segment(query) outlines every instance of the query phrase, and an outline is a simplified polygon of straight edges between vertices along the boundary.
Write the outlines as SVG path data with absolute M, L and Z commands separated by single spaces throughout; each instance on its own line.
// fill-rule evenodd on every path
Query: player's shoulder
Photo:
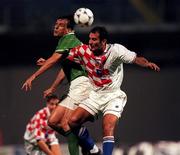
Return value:
M 89 48 L 87 44 L 81 44 L 81 45 L 74 47 L 78 50 L 87 50 Z
M 41 109 L 36 113 L 41 114 L 43 113 L 44 114 L 48 113 L 48 107 L 45 107 Z
M 128 50 L 124 45 L 117 43 L 115 43 L 111 45 L 112 47 L 112 51 L 113 49 L 114 53 L 121 53 L 121 54 L 127 51 Z
M 126 48 L 125 46 L 119 43 L 118 43 L 111 44 L 112 47 L 117 48 L 123 49 Z
M 112 50 L 110 51 L 117 52 L 123 50 L 125 47 L 122 45 L 118 43 L 113 43 L 115 44 L 108 44 L 107 48 L 108 47 L 107 51 L 108 50 Z
M 127 50 L 126 47 L 121 44 L 117 43 L 113 43 L 115 44 L 110 44 L 110 48 L 109 51 L 111 51 L 111 55 L 115 57 L 116 57 L 119 56 L 117 57 L 124 55 L 124 54 Z
M 81 47 L 85 49 L 89 48 L 90 47 L 86 44 L 82 44 Z

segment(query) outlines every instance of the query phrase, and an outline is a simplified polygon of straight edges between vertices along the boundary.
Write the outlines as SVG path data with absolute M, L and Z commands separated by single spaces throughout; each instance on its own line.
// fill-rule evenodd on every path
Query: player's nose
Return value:
M 90 46 L 91 44 L 92 46 L 93 42 L 90 38 L 89 43 Z

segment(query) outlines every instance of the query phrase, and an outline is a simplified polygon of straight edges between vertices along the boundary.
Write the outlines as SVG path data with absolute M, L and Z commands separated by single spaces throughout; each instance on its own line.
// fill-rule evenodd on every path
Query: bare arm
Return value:
M 54 155 L 54 153 L 50 150 L 48 145 L 42 140 L 39 140 L 37 144 L 38 144 L 39 148 L 45 153 L 48 155 Z
M 22 87 L 23 90 L 24 88 L 27 92 L 27 90 L 31 90 L 32 85 L 32 81 L 36 79 L 35 78 L 42 74 L 43 73 L 51 67 L 60 59 L 62 55 L 58 53 L 54 53 L 51 57 L 47 59 L 43 65 L 33 74 L 26 80 Z
M 50 85 L 50 89 L 49 87 L 48 89 L 44 91 L 44 99 L 47 95 L 51 94 L 56 91 L 57 87 L 58 87 L 65 77 L 65 75 L 63 69 L 60 69 L 60 70 L 55 80 L 51 86 Z
M 62 155 L 62 152 L 59 144 L 55 144 L 57 145 L 51 145 L 51 150 L 54 154 L 55 155 Z
M 142 57 L 136 57 L 133 63 L 143 67 L 146 67 L 156 71 L 160 71 L 160 69 L 155 63 L 149 62 L 146 58 Z

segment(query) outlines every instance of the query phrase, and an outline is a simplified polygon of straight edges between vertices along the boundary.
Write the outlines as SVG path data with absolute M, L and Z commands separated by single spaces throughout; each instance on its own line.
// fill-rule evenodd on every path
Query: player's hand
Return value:
M 158 67 L 155 63 L 149 62 L 147 65 L 147 67 L 151 69 L 159 72 L 160 71 L 160 67 Z
M 31 90 L 32 86 L 32 82 L 35 78 L 35 75 L 32 75 L 31 77 L 26 80 L 21 89 L 24 89 L 26 91 Z
M 40 66 L 45 65 L 43 64 L 47 61 L 43 58 L 39 58 L 36 62 L 37 65 Z
M 45 98 L 49 95 L 53 94 L 54 93 L 56 89 L 51 87 L 50 88 L 44 91 L 43 94 L 44 99 Z

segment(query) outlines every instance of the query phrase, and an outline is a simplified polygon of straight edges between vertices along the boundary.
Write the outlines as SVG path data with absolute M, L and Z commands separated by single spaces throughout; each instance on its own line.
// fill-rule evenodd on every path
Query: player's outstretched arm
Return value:
M 63 69 L 60 69 L 60 70 L 55 80 L 51 86 L 50 85 L 50 89 L 49 87 L 48 89 L 44 91 L 44 96 L 43 94 L 44 98 L 49 95 L 55 92 L 57 88 L 61 83 L 65 77 L 65 73 L 64 73 Z
M 136 57 L 134 61 L 134 63 L 140 66 L 149 68 L 156 71 L 160 71 L 160 67 L 155 64 L 156 63 L 150 62 L 145 58 L 143 57 Z
M 22 87 L 22 89 L 24 89 L 26 91 L 31 90 L 32 86 L 32 81 L 36 79 L 35 78 L 42 74 L 43 73 L 51 67 L 60 59 L 62 55 L 58 53 L 54 53 L 51 57 L 46 60 L 43 66 L 42 66 L 33 74 L 25 81 Z

